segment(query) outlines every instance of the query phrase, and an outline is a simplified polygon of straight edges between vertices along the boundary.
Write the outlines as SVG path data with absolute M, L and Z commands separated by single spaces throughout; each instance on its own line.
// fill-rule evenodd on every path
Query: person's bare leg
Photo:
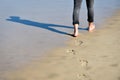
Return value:
M 74 32 L 73 36 L 76 37 L 78 36 L 79 32 L 78 31 L 78 27 L 79 25 L 78 24 L 74 24 Z
M 89 32 L 93 32 L 93 31 L 95 28 L 95 24 L 93 22 L 89 22 L 88 26 L 88 30 Z

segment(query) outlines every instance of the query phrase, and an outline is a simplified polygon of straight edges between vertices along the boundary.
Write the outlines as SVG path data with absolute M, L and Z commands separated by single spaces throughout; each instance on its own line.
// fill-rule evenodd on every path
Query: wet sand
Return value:
M 6 80 L 120 80 L 120 44 L 120 35 L 119 37 L 120 31 L 120 11 L 117 11 L 116 14 L 115 14 L 108 19 L 107 19 L 105 24 L 103 26 L 104 28 L 97 30 L 91 33 L 81 33 L 81 35 L 79 37 L 75 38 L 73 38 L 68 42 L 66 47 L 58 48 L 57 48 L 53 51 L 49 52 L 49 55 L 44 56 L 42 59 L 43 60 L 35 60 L 31 63 L 24 67 L 15 71 L 10 72 L 6 74 L 4 74 L 2 78 Z
M 6 79 L 8 75 L 8 80 L 25 79 L 25 80 L 29 78 L 29 80 L 34 78 L 43 79 L 49 79 L 57 75 L 58 76 L 58 72 L 62 76 L 57 78 L 57 79 L 61 78 L 68 79 L 69 77 L 64 77 L 68 74 L 69 74 L 74 77 L 70 77 L 71 78 L 76 78 L 76 73 L 77 75 L 78 76 L 86 76 L 86 74 L 84 75 L 82 73 L 78 74 L 80 70 L 75 67 L 80 67 L 76 64 L 75 60 L 78 59 L 78 63 L 85 62 L 89 63 L 93 61 L 88 61 L 89 58 L 83 56 L 83 53 L 93 52 L 95 51 L 91 51 L 91 47 L 85 48 L 88 44 L 90 47 L 93 37 L 96 37 L 101 36 L 101 32 L 99 35 L 99 31 L 95 32 L 92 34 L 88 34 L 86 30 L 84 30 L 84 26 L 86 28 L 87 24 L 86 17 L 86 9 L 84 0 L 83 3 L 81 11 L 80 22 L 81 20 L 80 33 L 81 33 L 80 38 L 73 38 L 73 41 L 70 41 L 70 45 L 68 42 L 68 47 L 65 48 L 66 44 L 65 43 L 72 37 L 68 34 L 72 34 L 73 30 L 72 21 L 71 22 L 72 12 L 72 5 L 73 5 L 72 1 L 66 0 L 53 0 L 50 2 L 46 0 L 42 1 L 32 0 L 19 0 L 21 1 L 13 0 L 0 0 L 0 12 L 1 10 L 0 17 L 0 80 L 6 80 Z M 100 24 L 103 22 L 106 23 L 106 21 L 109 22 L 109 20 L 105 20 L 108 18 L 113 15 L 116 10 L 120 7 L 120 4 L 118 0 L 109 0 L 110 5 L 108 5 L 108 2 L 104 0 L 96 0 L 95 3 L 95 19 L 97 27 L 98 28 L 107 27 Z M 86 52 L 82 51 L 77 53 L 82 53 L 82 54 L 77 55 L 75 51 L 79 51 L 79 48 L 76 48 L 80 45 L 83 45 L 82 47 L 80 46 L 80 51 L 82 48 L 82 50 L 86 49 Z M 47 68 L 51 68 L 51 71 L 47 70 Z M 63 47 L 62 49 L 56 48 L 58 47 Z M 93 40 L 97 43 L 98 43 L 96 39 Z M 115 16 L 115 22 L 117 21 Z M 114 23 L 109 23 L 114 26 L 113 24 Z M 95 44 L 95 46 L 98 46 L 98 44 Z M 76 56 L 70 55 L 72 54 L 76 55 Z M 116 67 L 116 64 L 112 65 Z M 83 71 L 85 70 L 83 69 L 79 69 Z M 61 74 L 63 72 L 65 72 L 65 74 Z M 16 74 L 16 77 L 12 76 Z M 110 17 L 110 22 L 111 22 L 112 17 L 111 19 Z M 102 30 L 103 32 L 107 30 Z M 67 66 L 69 70 L 66 69 Z M 72 58 L 76 58 L 77 59 L 72 59 Z M 28 70 L 30 70 L 31 69 L 30 73 Z M 105 40 L 109 40 L 107 39 L 105 38 Z M 75 72 L 75 73 L 71 73 L 71 72 Z M 11 78 L 10 76 L 9 74 L 11 74 Z M 27 76 L 32 75 L 29 77 Z M 71 65 L 73 64 L 74 66 Z M 33 66 L 35 65 L 36 67 Z M 73 66 L 71 67 L 68 66 Z

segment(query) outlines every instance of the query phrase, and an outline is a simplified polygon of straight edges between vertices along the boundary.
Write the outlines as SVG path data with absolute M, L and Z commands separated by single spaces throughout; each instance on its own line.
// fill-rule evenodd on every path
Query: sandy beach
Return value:
M 120 36 L 120 11 L 117 11 L 116 13 L 106 20 L 107 21 L 103 24 L 103 28 L 95 31 L 91 33 L 85 32 L 87 33 L 81 33 L 79 37 L 75 38 L 71 38 L 71 40 L 66 43 L 67 45 L 66 47 L 58 48 L 54 49 L 53 51 L 49 52 L 49 54 L 45 56 L 43 56 L 41 60 L 32 60 L 34 61 L 30 63 L 20 69 L 18 69 L 2 75 L 1 79 L 6 80 L 120 80 Z
M 0 80 L 120 80 L 120 58 L 119 60 L 120 52 L 120 35 L 119 37 L 120 31 L 120 1 L 118 0 L 110 0 L 108 5 L 108 1 L 102 0 L 95 0 L 95 19 L 96 29 L 93 33 L 89 33 L 86 29 L 87 24 L 86 17 L 86 9 L 85 0 L 83 0 L 83 4 L 81 9 L 80 18 L 81 23 L 79 27 L 80 37 L 74 38 L 69 35 L 73 33 L 72 16 L 72 12 L 73 2 L 69 0 L 51 0 L 53 1 L 45 0 L 0 0 L 0 12 L 1 10 L 0 17 Z
M 0 12 L 1 10 L 0 17 L 0 73 L 8 72 L 12 70 L 16 70 L 16 69 L 20 68 L 26 64 L 31 63 L 32 60 L 34 60 L 38 59 L 42 57 L 42 55 L 46 55 L 47 52 L 57 47 L 61 47 L 66 45 L 64 44 L 72 37 L 66 34 L 71 34 L 73 33 L 72 16 L 73 1 L 67 0 L 53 0 L 49 2 L 49 0 L 19 0 L 21 1 L 15 0 L 0 0 Z M 112 15 L 119 7 L 119 1 L 117 0 L 109 0 L 110 5 L 108 5 L 108 2 L 104 0 L 96 0 L 95 3 L 95 18 L 96 28 L 100 28 L 103 26 L 97 26 L 100 24 L 106 19 Z M 87 24 L 86 17 L 86 8 L 85 1 L 83 1 L 83 5 L 82 5 L 80 18 L 81 24 L 80 29 L 80 33 L 85 32 L 84 27 L 86 28 Z

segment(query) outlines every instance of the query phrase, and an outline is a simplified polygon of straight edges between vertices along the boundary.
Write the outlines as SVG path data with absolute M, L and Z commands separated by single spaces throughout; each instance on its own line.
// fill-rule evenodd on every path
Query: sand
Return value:
M 0 0 L 0 12 L 1 10 L 0 17 L 0 74 L 2 74 L 13 71 L 26 65 L 37 59 L 40 59 L 43 55 L 47 55 L 47 52 L 57 47 L 61 47 L 67 44 L 64 43 L 66 42 L 72 37 L 67 35 L 68 34 L 72 34 L 73 30 L 72 20 L 73 0 L 51 0 L 53 1 L 47 0 Z M 109 17 L 113 14 L 116 9 L 120 8 L 120 0 L 109 0 L 109 4 L 108 5 L 108 1 L 102 0 L 96 0 L 95 3 L 95 22 L 97 26 L 96 25 L 97 28 L 101 28 L 103 26 L 98 26 L 100 24 Z M 83 33 L 88 31 L 82 30 L 81 26 L 82 27 L 86 27 L 87 25 L 86 7 L 85 0 L 83 0 L 80 13 L 80 24 L 81 31 L 80 29 L 81 36 Z
M 48 55 L 44 55 L 41 60 L 37 59 L 23 67 L 14 71 L 8 72 L 10 73 L 1 74 L 1 80 L 3 79 L 4 80 L 120 80 L 120 36 L 120 11 L 117 11 L 116 14 L 115 14 L 105 21 L 105 24 L 101 27 L 104 27 L 91 33 L 87 32 L 85 33 L 81 33 L 79 37 L 75 38 L 72 37 L 71 40 L 66 43 L 67 45 L 66 47 L 58 48 L 57 48 L 52 51 L 50 51 Z

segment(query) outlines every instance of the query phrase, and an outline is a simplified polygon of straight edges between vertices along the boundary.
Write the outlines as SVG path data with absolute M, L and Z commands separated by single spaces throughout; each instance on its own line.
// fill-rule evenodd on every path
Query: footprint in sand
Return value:
M 87 67 L 88 63 L 88 61 L 83 59 L 84 60 L 79 60 L 81 67 Z
M 76 55 L 76 51 L 74 49 L 71 49 L 67 50 L 67 54 L 68 53 L 75 55 Z
M 78 74 L 78 80 L 91 80 L 90 76 L 89 76 L 86 74 Z
M 83 41 L 79 40 L 75 40 L 75 45 L 77 46 L 81 46 L 83 43 Z

